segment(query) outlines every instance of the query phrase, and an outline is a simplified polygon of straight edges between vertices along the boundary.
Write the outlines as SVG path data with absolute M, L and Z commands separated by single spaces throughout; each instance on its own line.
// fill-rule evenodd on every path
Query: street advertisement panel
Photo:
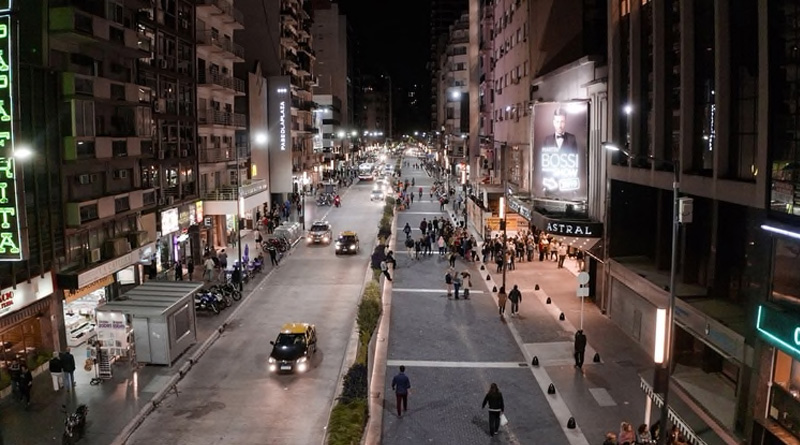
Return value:
M 14 59 L 12 44 L 12 21 L 9 10 L 10 2 L 0 2 L 0 7 L 7 11 L 0 13 L 0 261 L 17 261 L 23 259 L 22 237 L 20 227 L 20 220 L 15 159 L 12 155 L 16 149 L 14 129 L 15 101 L 12 75 Z
M 533 128 L 533 155 L 532 193 L 537 198 L 571 201 L 586 201 L 588 192 L 587 146 L 589 118 L 587 100 L 567 102 L 539 103 L 534 105 L 532 122 Z
M 269 174 L 270 182 L 270 188 L 273 193 L 291 193 L 293 189 L 292 142 L 291 133 L 292 125 L 290 80 L 288 76 L 277 76 L 268 78 L 268 114 L 269 132 L 268 145 L 270 170 Z

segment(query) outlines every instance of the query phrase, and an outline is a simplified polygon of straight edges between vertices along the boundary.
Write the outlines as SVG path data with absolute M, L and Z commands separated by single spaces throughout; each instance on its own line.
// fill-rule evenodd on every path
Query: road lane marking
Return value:
M 437 215 L 444 216 L 446 212 L 416 212 L 404 211 L 403 210 L 402 215 Z
M 599 406 L 604 407 L 617 406 L 617 404 L 612 397 L 608 391 L 604 388 L 599 387 L 597 388 L 589 388 L 589 391 L 597 402 Z
M 526 368 L 529 366 L 525 363 L 517 362 L 484 362 L 440 361 L 399 360 L 393 359 L 391 360 L 387 360 L 387 366 L 398 366 L 403 365 L 407 367 L 428 367 L 451 368 L 511 368 L 515 369 Z
M 446 288 L 436 289 L 422 289 L 400 288 L 393 288 L 393 292 L 402 292 L 425 293 L 441 293 L 446 292 Z M 483 294 L 484 292 L 480 290 L 474 290 L 470 289 L 470 294 Z

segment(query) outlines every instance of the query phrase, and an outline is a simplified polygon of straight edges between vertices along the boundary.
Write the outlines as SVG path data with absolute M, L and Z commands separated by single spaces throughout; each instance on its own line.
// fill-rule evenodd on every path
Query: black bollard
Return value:
M 537 283 L 535 286 L 535 290 L 540 290 L 540 287 Z
M 548 394 L 555 394 L 556 391 L 555 390 L 554 384 L 551 383 L 548 388 Z
M 488 275 L 487 273 L 486 279 L 488 282 L 491 278 L 489 274 Z
M 480 270 L 485 270 L 485 266 L 482 264 L 480 268 Z
M 493 285 L 492 292 L 497 292 L 498 290 L 496 286 L 494 286 Z
M 575 429 L 576 427 L 576 423 L 574 419 L 574 417 L 570 417 L 567 423 L 567 428 L 570 429 Z
M 562 321 L 566 320 L 565 319 L 565 316 L 563 312 L 561 312 L 559 316 L 559 320 Z
M 546 301 L 546 304 L 551 304 L 552 302 L 551 303 L 551 299 L 549 296 Z
M 532 360 L 532 366 L 539 366 L 539 361 L 538 356 L 534 356 Z
M 596 352 L 594 356 L 593 361 L 595 363 L 600 363 L 601 360 L 600 359 L 599 353 Z

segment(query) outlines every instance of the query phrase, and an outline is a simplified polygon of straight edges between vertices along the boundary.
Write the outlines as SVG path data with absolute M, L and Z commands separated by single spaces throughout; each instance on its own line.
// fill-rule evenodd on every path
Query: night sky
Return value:
M 430 125 L 429 120 L 429 93 L 430 75 L 426 65 L 430 57 L 429 25 L 430 21 L 430 0 L 338 0 L 341 10 L 351 23 L 358 41 L 358 51 L 355 63 L 363 74 L 380 74 L 387 73 L 391 76 L 395 91 L 408 91 L 415 84 L 420 85 L 417 89 L 422 95 L 421 112 L 411 113 L 404 109 L 403 98 L 395 96 L 395 113 L 397 130 L 406 131 L 411 128 L 427 129 Z

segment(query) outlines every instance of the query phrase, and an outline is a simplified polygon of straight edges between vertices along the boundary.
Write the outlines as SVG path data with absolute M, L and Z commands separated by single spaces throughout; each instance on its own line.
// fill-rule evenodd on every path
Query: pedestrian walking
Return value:
M 406 249 L 408 257 L 412 259 L 413 259 L 412 253 L 415 246 L 415 243 L 413 239 L 409 236 L 406 237 L 405 244 Z
M 441 234 L 438 238 L 437 243 L 440 255 L 445 255 L 446 253 L 446 243 L 443 236 Z
M 453 277 L 453 285 L 455 297 L 456 300 L 459 299 L 459 292 L 461 288 L 463 282 L 461 277 L 460 275 L 456 273 Z
M 567 255 L 567 248 L 566 244 L 562 242 L 558 248 L 557 252 L 558 254 L 558 268 L 563 268 L 565 259 Z
M 194 263 L 192 259 L 190 258 L 187 262 L 187 271 L 189 278 L 190 281 L 193 280 L 194 267 Z
M 457 255 L 455 251 L 451 251 L 449 257 L 449 266 L 452 268 L 454 268 L 456 263 Z
M 14 359 L 11 363 L 9 367 L 9 372 L 12 388 L 12 392 L 14 399 L 19 400 L 21 396 L 20 384 L 21 374 L 21 365 L 18 360 Z
M 174 266 L 175 274 L 175 281 L 183 281 L 183 270 L 182 265 L 180 261 L 176 261 L 175 268 Z
M 414 242 L 414 248 L 415 254 L 414 258 L 418 260 L 419 260 L 421 255 L 420 252 L 421 252 L 423 247 L 423 243 L 422 238 L 421 238 Z
M 271 265 L 276 266 L 278 266 L 277 252 L 277 248 L 274 246 L 270 244 L 267 249 L 268 252 L 270 257 L 271 263 Z
M 507 299 L 507 295 L 504 287 L 501 286 L 497 295 L 498 299 L 499 315 L 500 313 L 501 319 L 504 315 L 505 307 Z
M 388 270 L 388 265 L 387 263 L 384 259 L 380 264 L 380 268 L 383 275 L 391 282 L 392 280 Z
M 62 368 L 62 374 L 65 387 L 68 393 L 75 384 L 74 376 L 74 372 L 76 368 L 74 356 L 71 354 L 69 346 L 64 351 L 60 353 L 59 357 L 61 362 Z
M 508 293 L 508 298 L 511 303 L 511 317 L 518 315 L 519 309 L 519 303 L 521 303 L 522 297 L 520 290 L 518 289 L 518 285 L 514 284 L 512 290 Z
M 419 227 L 423 235 L 426 235 L 428 226 L 428 223 L 424 217 L 423 219 L 420 223 Z
M 396 269 L 396 265 L 397 263 L 392 250 L 389 250 L 386 255 L 386 260 L 387 264 L 391 264 L 392 266 L 392 270 Z
M 489 432 L 490 436 L 494 436 L 498 432 L 500 425 L 500 417 L 504 412 L 504 402 L 503 397 L 496 383 L 491 383 L 490 388 L 482 403 L 482 409 L 488 405 L 489 417 Z
M 399 368 L 399 373 L 393 377 L 391 385 L 393 391 L 395 391 L 396 399 L 396 406 L 398 417 L 402 418 L 402 413 L 403 411 L 407 412 L 408 406 L 408 395 L 411 389 L 411 385 L 410 380 L 405 373 L 405 366 L 401 365 Z M 401 409 L 401 403 L 402 405 L 402 412 Z
M 582 329 L 576 332 L 574 338 L 574 346 L 575 368 L 582 368 L 587 340 L 585 335 Z
M 470 290 L 472 286 L 471 280 L 471 276 L 466 269 L 461 272 L 462 279 L 463 283 L 463 291 L 464 299 L 469 299 L 470 295 Z
M 32 385 L 33 385 L 33 377 L 26 363 L 22 362 L 20 366 L 20 382 L 19 380 L 21 401 L 25 403 L 26 407 L 30 405 Z
M 59 391 L 63 385 L 62 370 L 62 365 L 59 357 L 58 352 L 54 352 L 48 366 L 52 381 L 54 391 Z
M 412 230 L 409 223 L 406 223 L 403 229 L 403 234 L 404 232 L 407 238 L 410 237 L 410 234 Z
M 205 260 L 204 264 L 205 270 L 205 278 L 204 276 L 205 281 L 212 281 L 213 273 L 215 267 L 215 263 L 210 255 Z
M 583 251 L 584 250 L 578 250 L 575 256 L 578 268 L 579 271 L 583 271 L 585 266 L 585 255 Z
M 447 295 L 448 299 L 452 294 L 453 280 L 453 275 L 454 271 L 453 268 L 449 268 L 446 272 L 445 277 L 444 277 L 447 290 Z

